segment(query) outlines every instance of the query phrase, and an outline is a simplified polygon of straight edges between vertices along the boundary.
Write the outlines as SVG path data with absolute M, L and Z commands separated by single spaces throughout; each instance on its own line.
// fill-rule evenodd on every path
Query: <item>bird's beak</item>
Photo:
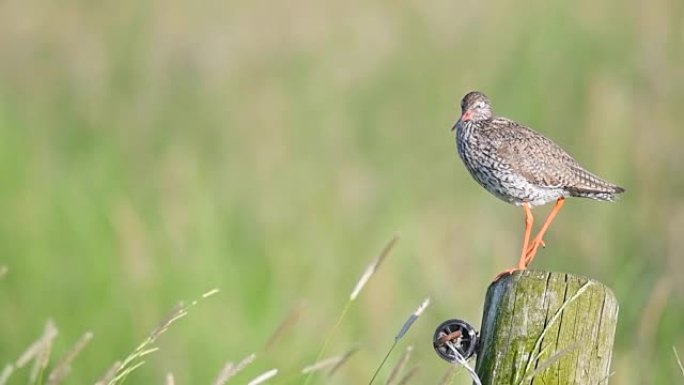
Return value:
M 462 121 L 467 121 L 471 119 L 473 114 L 471 110 L 466 110 L 462 115 L 460 119 Z
M 456 121 L 451 128 L 452 133 L 456 128 L 460 119 Z

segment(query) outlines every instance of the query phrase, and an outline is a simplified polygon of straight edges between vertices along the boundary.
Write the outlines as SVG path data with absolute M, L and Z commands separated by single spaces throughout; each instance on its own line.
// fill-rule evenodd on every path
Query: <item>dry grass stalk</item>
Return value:
M 222 385 L 226 383 L 230 378 L 234 376 L 241 371 L 255 360 L 257 354 L 253 353 L 243 358 L 236 366 L 232 362 L 228 362 L 223 368 L 219 374 L 214 382 L 214 385 Z
M 165 385 L 175 385 L 175 379 L 172 373 L 170 371 L 168 374 L 167 372 L 166 378 Z
M 231 377 L 235 375 L 241 371 L 255 360 L 257 354 L 253 353 L 252 353 L 239 362 L 233 369 L 230 376 L 228 377 Z
M 2 278 L 8 271 L 8 270 L 7 266 L 3 266 L 5 265 L 1 266 L 0 267 L 0 278 Z
M 11 364 L 7 364 L 4 368 L 2 372 L 0 372 L 0 385 L 4 385 L 7 381 L 14 370 L 14 366 Z
M 85 347 L 93 337 L 93 332 L 86 332 L 66 354 L 60 359 L 55 367 L 48 376 L 48 385 L 57 385 L 67 376 L 71 369 L 71 364 L 75 358 Z
M 395 236 L 389 242 L 383 249 L 376 259 L 369 264 L 361 276 L 350 295 L 350 301 L 354 301 L 358 296 L 364 287 L 379 267 L 389 254 L 395 245 L 399 238 Z
M 335 372 L 345 364 L 349 359 L 358 349 L 359 348 L 355 347 L 349 350 L 344 354 L 342 356 L 340 360 L 330 369 L 328 373 L 328 377 L 332 376 Z
M 675 356 L 676 361 L 681 372 L 682 372 L 682 376 L 684 377 L 684 367 L 680 358 L 678 354 L 677 350 L 673 345 L 672 349 Z
M 319 371 L 326 368 L 337 365 L 341 360 L 343 356 L 335 356 L 325 359 L 321 360 L 313 364 L 304 367 L 301 371 L 302 374 L 307 374 L 312 372 Z
M 48 319 L 42 336 L 28 347 L 16 361 L 15 364 L 16 367 L 21 368 L 32 360 L 37 357 L 40 352 L 45 349 L 45 345 L 51 340 L 55 338 L 58 332 L 52 321 Z
M 269 338 L 266 343 L 264 349 L 266 351 L 272 346 L 273 346 L 278 339 L 289 329 L 295 324 L 300 317 L 304 307 L 305 306 L 301 303 L 292 309 L 280 324 Z
M 530 380 L 534 379 L 534 377 L 543 372 L 554 364 L 562 358 L 563 356 L 580 347 L 582 345 L 578 342 L 571 345 L 554 353 L 554 354 L 538 366 L 533 372 L 526 376 L 526 379 Z M 541 353 L 537 356 L 541 356 Z
M 275 368 L 261 374 L 249 382 L 248 385 L 256 385 L 264 383 L 268 380 L 274 377 L 278 373 L 278 369 L 275 369 Z
M 416 366 L 409 369 L 409 370 L 401 379 L 398 383 L 397 385 L 406 385 L 410 379 L 414 377 L 420 367 Z
M 31 371 L 30 378 L 30 383 L 36 383 L 47 367 L 49 362 L 54 340 L 52 339 L 45 344 L 43 349 L 39 353 L 35 360 Z
M 94 384 L 97 385 L 105 385 L 110 383 L 122 365 L 122 361 L 117 361 L 112 364 L 101 378 Z
M 530 355 L 527 362 L 523 376 L 519 383 L 523 382 L 530 377 L 532 363 L 537 361 L 541 355 L 540 346 L 546 334 L 557 319 L 558 320 L 566 307 L 580 297 L 593 283 L 588 281 L 578 289 L 576 293 L 562 304 L 547 324 L 540 334 L 535 343 L 532 352 L 539 351 L 538 355 Z
M 369 264 L 355 286 L 351 293 L 349 298 L 335 324 L 328 334 L 317 356 L 316 361 L 319 361 L 323 355 L 332 337 L 344 318 L 350 306 L 358 296 L 364 287 L 379 267 L 389 254 L 398 240 L 398 237 L 394 236 L 383 249 L 375 260 Z M 312 372 L 309 372 L 304 382 L 304 385 L 308 385 L 311 379 Z
M 221 291 L 217 288 L 214 288 L 202 294 L 201 297 L 203 299 L 207 298 L 216 294 L 220 292 Z M 197 303 L 197 300 L 195 300 L 194 302 L 193 300 L 193 305 Z
M 459 368 L 455 365 L 451 365 L 447 370 L 438 383 L 438 385 L 448 385 L 452 383 L 457 373 Z
M 667 307 L 672 289 L 672 285 L 670 281 L 667 277 L 661 277 L 653 287 L 643 310 L 638 330 L 638 341 L 643 345 L 648 345 L 654 338 L 657 331 L 657 327 Z
M 14 366 L 20 369 L 33 360 L 33 364 L 30 375 L 30 383 L 35 383 L 40 375 L 47 366 L 52 348 L 52 344 L 58 333 L 58 332 L 52 320 L 47 320 L 44 331 L 40 338 L 30 345 L 20 356 L 16 361 Z M 14 370 L 10 370 L 10 374 Z
M 389 385 L 393 384 L 397 378 L 408 362 L 412 354 L 413 346 L 408 346 L 406 350 L 402 355 L 396 365 L 392 369 L 388 378 L 385 384 Z
M 187 315 L 188 310 L 197 304 L 199 300 L 195 300 L 187 305 L 177 305 L 173 311 L 165 318 L 160 323 L 136 349 L 123 360 L 121 364 L 117 369 L 113 377 L 109 380 L 108 385 L 114 385 L 123 382 L 128 375 L 146 362 L 140 359 L 146 355 L 156 352 L 157 348 L 153 346 L 157 339 L 168 330 L 170 326 L 180 319 Z M 219 292 L 217 289 L 213 289 L 201 295 L 201 300 Z
M 217 376 L 213 383 L 213 385 L 224 385 L 227 381 L 234 366 L 234 363 L 230 362 L 227 362 L 223 367 Z

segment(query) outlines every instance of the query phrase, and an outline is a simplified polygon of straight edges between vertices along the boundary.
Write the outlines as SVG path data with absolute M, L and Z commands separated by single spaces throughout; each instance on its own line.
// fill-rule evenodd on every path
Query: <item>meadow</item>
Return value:
M 172 372 L 177 384 L 211 384 L 223 366 L 257 352 L 256 360 L 228 383 L 243 383 L 274 367 L 281 371 L 269 383 L 304 383 L 298 371 L 314 362 L 364 268 L 395 235 L 397 244 L 348 311 L 326 348 L 325 357 L 359 348 L 333 376 L 314 375 L 310 383 L 367 384 L 405 319 L 428 296 L 432 303 L 398 345 L 377 383 L 382 383 L 406 346 L 414 346 L 408 367 L 418 367 L 409 384 L 437 384 L 449 368 L 431 349 L 432 330 L 442 321 L 456 316 L 479 326 L 485 290 L 496 273 L 516 263 L 523 232 L 523 211 L 493 198 L 472 180 L 457 157 L 451 125 L 458 119 L 460 98 L 474 88 L 489 94 L 496 113 L 526 123 L 561 144 L 585 166 L 628 190 L 616 204 L 570 199 L 553 224 L 532 267 L 590 276 L 613 288 L 621 306 L 612 367 L 612 385 L 671 384 L 684 381 L 672 350 L 684 351 L 684 4 L 680 0 L 590 1 L 386 1 L 184 1 L 124 0 L 113 2 L 5 0 L 0 5 L 0 264 L 8 269 L 0 279 L 0 371 L 41 335 L 48 319 L 57 327 L 52 356 L 58 358 L 89 330 L 94 336 L 73 362 L 64 383 L 91 384 L 139 345 L 180 300 L 190 301 L 215 288 L 221 291 L 197 303 L 158 340 L 159 350 L 145 357 L 146 363 L 127 378 L 126 384 L 159 384 Z M 271 346 L 267 340 L 290 313 L 296 318 Z M 8 383 L 27 383 L 29 368 L 15 370 Z M 466 372 L 458 372 L 452 384 L 470 384 Z M 550 209 L 534 209 L 539 219 Z

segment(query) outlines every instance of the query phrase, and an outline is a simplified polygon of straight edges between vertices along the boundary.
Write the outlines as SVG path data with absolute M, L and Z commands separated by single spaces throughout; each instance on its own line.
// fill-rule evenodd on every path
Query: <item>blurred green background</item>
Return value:
M 180 385 L 210 383 L 226 361 L 237 360 L 260 348 L 288 312 L 302 304 L 299 321 L 234 381 L 243 382 L 272 367 L 281 368 L 281 381 L 313 361 L 363 268 L 393 235 L 401 237 L 397 247 L 352 307 L 326 352 L 333 356 L 357 344 L 362 349 L 328 382 L 337 384 L 366 383 L 406 317 L 429 295 L 433 302 L 390 359 L 390 367 L 407 344 L 416 346 L 412 362 L 420 366 L 413 383 L 436 384 L 448 367 L 432 352 L 431 335 L 438 322 L 457 316 L 479 326 L 483 295 L 494 274 L 516 263 L 523 231 L 523 211 L 493 198 L 472 180 L 457 157 L 451 125 L 458 118 L 460 97 L 476 88 L 491 96 L 496 113 L 524 122 L 559 142 L 585 166 L 628 190 L 617 204 L 570 199 L 552 227 L 532 268 L 572 272 L 593 277 L 613 288 L 622 305 L 613 361 L 613 384 L 677 383 L 682 381 L 671 347 L 684 353 L 684 108 L 684 4 L 681 0 L 591 1 L 372 1 L 172 1 L 124 0 L 116 2 L 6 0 L 0 3 L 0 260 L 10 271 L 0 282 L 0 365 L 13 361 L 41 332 L 47 318 L 52 318 L 60 331 L 54 350 L 59 357 L 84 331 L 93 330 L 95 338 L 74 363 L 68 383 L 94 383 L 115 360 L 129 353 L 180 299 L 191 299 L 216 286 L 222 293 L 202 302 L 160 339 L 160 348 L 127 384 L 161 383 L 169 371 Z M 463 372 L 453 383 L 471 383 Z M 24 384 L 26 370 L 11 377 Z M 549 207 L 535 210 L 540 219 Z

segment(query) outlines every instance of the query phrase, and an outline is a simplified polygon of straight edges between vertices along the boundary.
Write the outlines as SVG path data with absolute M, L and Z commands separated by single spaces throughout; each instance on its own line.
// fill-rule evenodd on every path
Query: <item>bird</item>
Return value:
M 461 115 L 451 129 L 456 132 L 456 145 L 458 154 L 471 176 L 484 188 L 499 199 L 524 209 L 525 225 L 522 250 L 517 266 L 499 273 L 495 280 L 519 270 L 524 270 L 533 260 L 540 246 L 545 246 L 543 237 L 567 198 L 574 197 L 586 198 L 601 201 L 614 201 L 626 189 L 607 181 L 585 169 L 566 151 L 550 139 L 526 126 L 507 118 L 494 116 L 492 106 L 488 97 L 480 91 L 473 91 L 466 94 L 461 101 Z M 534 219 L 531 208 L 555 202 L 547 218 L 535 237 L 530 241 Z

